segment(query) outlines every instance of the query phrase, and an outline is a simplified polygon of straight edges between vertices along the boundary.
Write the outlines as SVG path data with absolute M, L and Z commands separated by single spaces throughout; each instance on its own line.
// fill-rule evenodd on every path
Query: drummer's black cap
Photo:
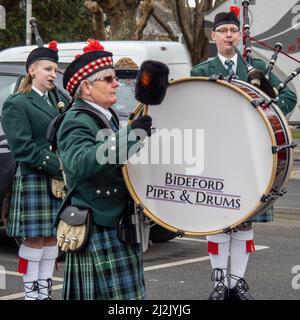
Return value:
M 213 32 L 219 26 L 225 24 L 233 24 L 239 27 L 240 29 L 240 22 L 238 18 L 235 13 L 231 12 L 220 12 L 222 13 L 218 13 L 215 17 L 213 25 Z

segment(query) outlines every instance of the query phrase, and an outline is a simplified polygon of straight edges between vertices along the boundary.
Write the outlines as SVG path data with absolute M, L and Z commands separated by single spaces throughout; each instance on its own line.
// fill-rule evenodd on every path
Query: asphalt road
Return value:
M 254 228 L 256 251 L 250 258 L 246 275 L 246 279 L 254 296 L 258 300 L 300 300 L 300 175 L 298 178 L 299 162 L 293 166 L 293 179 L 289 180 L 287 187 L 288 193 L 283 197 L 277 200 L 275 204 L 275 221 L 271 223 L 256 223 Z M 147 298 L 151 300 L 206 300 L 212 289 L 212 283 L 210 279 L 211 269 L 207 253 L 207 244 L 204 237 L 176 239 L 165 243 L 154 243 L 144 255 L 145 277 L 147 292 Z M 3 228 L 0 232 L 0 300 L 23 300 L 23 290 L 21 277 L 17 272 L 18 248 L 13 239 L 6 237 Z M 63 278 L 63 262 L 60 262 L 54 276 L 53 298 L 60 301 Z
M 255 235 L 256 251 L 250 258 L 246 278 L 255 298 L 261 300 L 300 300 L 300 219 L 276 217 L 274 223 L 264 224 L 255 224 Z M 177 239 L 161 244 L 155 244 L 144 254 L 146 287 L 148 299 L 153 300 L 206 300 L 212 288 L 210 277 L 211 270 L 206 249 L 207 245 L 204 237 L 185 239 Z M 0 274 L 2 278 L 2 288 L 0 290 L 0 299 L 7 300 L 22 299 L 22 287 L 20 275 L 16 272 L 17 266 L 17 246 L 2 233 L 0 237 L 0 257 L 2 271 L 6 270 L 7 274 Z M 53 298 L 60 301 L 63 272 L 63 263 L 58 263 L 58 269 L 55 273 Z M 5 280 L 5 289 L 3 286 Z

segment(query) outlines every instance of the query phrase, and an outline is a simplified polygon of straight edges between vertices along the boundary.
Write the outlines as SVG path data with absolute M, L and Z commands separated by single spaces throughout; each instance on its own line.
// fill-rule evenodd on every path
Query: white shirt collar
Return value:
M 225 61 L 228 60 L 232 60 L 234 62 L 233 69 L 235 72 L 236 74 L 237 66 L 237 54 L 236 54 L 230 59 L 225 58 L 225 57 L 218 53 L 218 56 L 226 70 L 228 68 L 225 64 Z
M 44 93 L 43 92 L 42 92 L 37 88 L 33 85 L 32 84 L 32 89 L 42 97 L 44 96 Z M 45 93 L 46 94 L 48 95 L 48 92 Z
M 106 109 L 90 101 L 83 99 L 85 102 L 89 104 L 93 107 L 99 111 L 103 113 L 108 120 L 109 121 L 111 120 L 112 114 Z

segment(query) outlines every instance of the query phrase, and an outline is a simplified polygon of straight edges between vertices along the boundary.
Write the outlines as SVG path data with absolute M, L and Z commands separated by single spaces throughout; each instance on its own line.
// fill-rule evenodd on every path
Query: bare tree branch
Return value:
M 134 36 L 134 38 L 138 40 L 142 39 L 143 33 L 149 19 L 153 12 L 153 0 L 145 0 L 141 3 L 140 10 L 140 15 L 137 21 L 136 30 Z
M 192 52 L 193 46 L 193 40 L 192 31 L 190 27 L 187 22 L 187 15 L 190 14 L 182 1 L 183 0 L 175 0 L 176 4 L 176 11 L 181 29 L 183 35 L 186 42 L 187 47 L 190 52 Z
M 178 39 L 175 35 L 171 27 L 157 14 L 155 8 L 154 11 L 152 13 L 153 18 L 157 21 L 162 28 L 167 32 L 169 36 L 172 41 L 177 41 Z
M 103 11 L 99 5 L 94 1 L 90 0 L 86 0 L 84 3 L 85 7 L 92 13 L 92 28 L 96 38 L 100 40 L 107 40 L 108 38 L 107 31 L 106 33 L 105 27 L 104 16 Z

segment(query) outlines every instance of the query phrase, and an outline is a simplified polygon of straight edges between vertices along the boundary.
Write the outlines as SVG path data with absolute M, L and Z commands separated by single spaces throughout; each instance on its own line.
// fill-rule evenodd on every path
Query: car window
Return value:
M 117 95 L 117 102 L 113 107 L 117 113 L 125 114 L 128 116 L 134 109 L 137 105 L 138 103 L 135 98 L 135 79 L 120 79 L 119 77 L 119 84 L 120 84 Z
M 0 117 L 2 113 L 2 109 L 4 101 L 6 100 L 8 96 L 14 92 L 16 85 L 16 84 L 18 80 L 18 76 L 10 75 L 0 75 Z

